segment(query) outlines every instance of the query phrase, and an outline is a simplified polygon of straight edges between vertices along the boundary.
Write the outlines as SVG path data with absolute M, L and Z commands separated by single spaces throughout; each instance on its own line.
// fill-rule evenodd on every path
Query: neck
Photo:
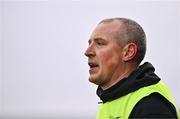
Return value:
M 101 87 L 104 91 L 105 90 L 111 87 L 117 83 L 121 80 L 128 77 L 138 66 L 137 64 L 133 63 L 125 63 L 124 65 L 120 67 L 117 73 L 116 73 L 112 76 L 110 81 L 103 85 L 101 85 Z

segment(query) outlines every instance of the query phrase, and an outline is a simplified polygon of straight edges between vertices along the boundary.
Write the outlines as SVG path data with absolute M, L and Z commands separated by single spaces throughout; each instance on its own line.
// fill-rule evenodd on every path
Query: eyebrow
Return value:
M 93 39 L 95 41 L 103 41 L 107 42 L 104 38 L 98 37 Z M 93 40 L 91 39 L 89 39 L 88 42 L 89 43 Z

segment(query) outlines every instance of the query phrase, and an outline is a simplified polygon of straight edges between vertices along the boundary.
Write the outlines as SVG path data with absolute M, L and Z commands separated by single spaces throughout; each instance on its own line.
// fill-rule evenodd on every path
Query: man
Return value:
M 97 119 L 117 119 L 140 118 L 178 118 L 178 113 L 172 99 L 165 86 L 160 82 L 160 78 L 154 73 L 155 69 L 151 64 L 147 62 L 142 65 L 139 65 L 143 59 L 145 55 L 146 49 L 146 36 L 142 28 L 139 24 L 132 20 L 125 18 L 109 18 L 101 21 L 97 26 L 93 32 L 89 40 L 89 45 L 85 53 L 88 58 L 88 63 L 90 67 L 89 72 L 90 75 L 89 80 L 91 82 L 98 85 L 97 94 L 102 101 L 98 110 Z

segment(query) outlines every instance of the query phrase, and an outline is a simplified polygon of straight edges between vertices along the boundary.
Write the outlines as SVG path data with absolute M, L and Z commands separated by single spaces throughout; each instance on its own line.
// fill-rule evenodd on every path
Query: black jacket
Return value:
M 118 98 L 132 92 L 137 90 L 141 88 L 142 87 L 148 86 L 156 83 L 160 81 L 160 78 L 154 73 L 155 69 L 150 63 L 146 62 L 137 69 L 131 73 L 128 77 L 121 80 L 118 83 L 106 90 L 101 90 L 103 89 L 99 86 L 97 90 L 97 94 L 103 102 L 104 103 Z M 153 93 L 146 97 L 145 97 L 138 102 L 135 106 L 130 114 L 129 118 L 135 119 L 139 118 L 143 119 L 148 118 L 152 118 L 156 119 L 161 118 L 173 118 L 177 119 L 177 116 L 175 107 L 164 97 L 161 94 L 157 93 Z

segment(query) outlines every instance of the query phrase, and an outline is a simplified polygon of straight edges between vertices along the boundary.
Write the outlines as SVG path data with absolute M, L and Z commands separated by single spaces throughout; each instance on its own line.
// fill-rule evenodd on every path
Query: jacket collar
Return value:
M 121 79 L 118 83 L 106 90 L 103 90 L 99 85 L 97 89 L 97 94 L 104 103 L 108 101 L 110 101 L 118 98 L 132 92 L 141 88 L 142 87 L 151 85 L 156 83 L 160 81 L 160 78 L 154 73 L 155 69 L 151 63 L 145 62 L 144 64 L 140 66 L 130 74 L 127 78 Z

